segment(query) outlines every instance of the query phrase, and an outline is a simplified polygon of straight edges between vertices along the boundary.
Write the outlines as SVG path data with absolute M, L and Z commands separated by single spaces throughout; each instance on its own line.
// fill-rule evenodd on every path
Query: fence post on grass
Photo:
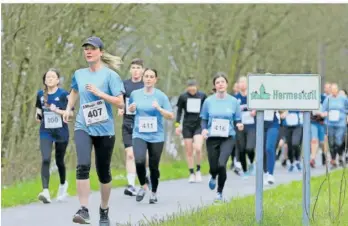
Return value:
M 303 203 L 302 201 L 303 212 L 302 217 L 303 215 L 303 225 L 308 226 L 309 226 L 310 216 L 310 154 L 311 150 L 310 145 L 310 112 L 306 111 L 303 116 L 303 157 L 304 155 L 303 162 Z
M 263 161 L 264 155 L 263 157 L 264 137 L 264 111 L 257 111 L 256 122 L 256 158 L 257 156 L 256 163 L 256 200 L 255 205 L 256 219 L 257 223 L 261 223 L 262 222 L 263 212 Z

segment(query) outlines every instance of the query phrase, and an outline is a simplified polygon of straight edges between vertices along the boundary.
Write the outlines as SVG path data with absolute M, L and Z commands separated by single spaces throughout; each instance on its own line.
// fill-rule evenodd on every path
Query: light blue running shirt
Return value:
M 112 104 L 98 97 L 85 89 L 86 85 L 89 84 L 95 85 L 100 91 L 112 96 L 118 96 L 124 94 L 124 88 L 123 83 L 119 75 L 114 71 L 105 66 L 95 72 L 91 72 L 88 68 L 78 69 L 74 74 L 72 80 L 71 88 L 79 92 L 80 100 L 80 107 L 76 119 L 75 130 L 84 130 L 91 136 L 111 136 L 115 135 L 114 122 L 112 111 Z
M 135 90 L 131 93 L 129 101 L 129 105 L 136 103 L 136 109 L 134 125 L 132 138 L 138 138 L 142 139 L 147 142 L 153 143 L 164 142 L 165 138 L 164 127 L 164 121 L 163 117 L 159 111 L 152 106 L 153 102 L 156 100 L 161 108 L 171 112 L 172 111 L 172 107 L 167 96 L 161 90 L 154 88 L 152 94 L 145 93 L 144 87 L 141 89 Z
M 341 96 L 334 97 L 330 95 L 324 101 L 322 107 L 322 112 L 328 112 L 328 116 L 326 117 L 325 121 L 328 126 L 332 126 L 345 127 L 346 125 L 346 116 L 348 112 L 348 98 Z
M 208 130 L 208 137 L 224 137 L 235 136 L 236 132 L 234 128 L 234 122 L 241 122 L 241 115 L 240 104 L 236 98 L 228 94 L 222 99 L 217 97 L 215 93 L 207 98 L 203 105 L 200 117 L 204 120 L 208 120 L 207 128 Z

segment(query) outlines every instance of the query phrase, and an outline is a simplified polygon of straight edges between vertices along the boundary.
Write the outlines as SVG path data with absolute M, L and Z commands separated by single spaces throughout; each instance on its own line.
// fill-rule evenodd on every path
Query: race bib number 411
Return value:
M 106 106 L 104 100 L 98 100 L 96 101 L 87 103 L 87 104 L 82 105 L 83 112 L 85 120 L 87 126 L 98 123 L 104 122 L 108 120 L 108 116 Z
M 139 131 L 140 133 L 144 133 L 157 132 L 157 118 L 155 117 L 151 117 L 147 116 L 149 117 L 139 117 Z

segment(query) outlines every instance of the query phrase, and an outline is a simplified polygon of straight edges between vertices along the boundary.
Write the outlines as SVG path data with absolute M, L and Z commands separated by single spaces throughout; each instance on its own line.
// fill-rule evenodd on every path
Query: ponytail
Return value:
M 112 55 L 106 52 L 105 51 L 101 57 L 101 61 L 105 64 L 108 65 L 109 68 L 113 70 L 117 71 L 123 63 L 122 59 L 120 57 Z

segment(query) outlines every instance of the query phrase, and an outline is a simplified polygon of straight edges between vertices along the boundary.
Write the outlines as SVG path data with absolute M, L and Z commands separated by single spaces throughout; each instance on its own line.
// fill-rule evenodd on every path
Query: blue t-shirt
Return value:
M 94 102 L 96 106 L 102 102 L 96 102 L 93 101 L 103 100 L 85 89 L 86 85 L 89 84 L 95 85 L 99 90 L 109 95 L 114 96 L 118 96 L 125 92 L 123 83 L 119 75 L 114 71 L 105 66 L 98 70 L 99 71 L 92 72 L 87 68 L 80 69 L 76 71 L 73 76 L 72 81 L 71 88 L 76 90 L 79 92 L 80 100 L 80 107 L 76 119 L 75 130 L 83 130 L 87 132 L 90 136 L 110 136 L 115 135 L 114 122 L 112 111 L 112 105 L 106 101 L 104 101 L 106 109 L 106 114 L 104 114 L 103 110 L 103 104 L 98 108 L 91 108 L 91 102 Z M 93 124 L 87 125 L 85 118 L 83 105 L 85 105 L 85 113 L 88 117 L 87 121 L 99 116 L 103 115 L 108 118 L 103 121 Z M 89 102 L 89 107 L 84 104 L 88 104 Z
M 303 119 L 301 115 L 301 112 L 297 111 L 288 111 L 288 113 L 285 119 L 283 120 L 282 121 L 282 125 L 286 127 L 290 127 L 301 126 L 303 125 Z
M 45 106 L 44 101 L 44 91 L 40 89 L 37 93 L 36 107 L 42 110 L 42 118 L 40 128 L 40 139 L 46 139 L 51 140 L 55 142 L 67 142 L 69 139 L 69 132 L 68 125 L 63 121 L 62 116 L 56 113 L 56 117 L 51 118 L 48 114 L 53 114 L 48 107 Z M 55 104 L 57 108 L 61 110 L 65 110 L 68 102 L 68 97 L 69 93 L 65 90 L 59 87 L 56 92 L 52 94 L 47 95 L 47 105 Z M 48 123 L 51 120 L 57 120 L 61 121 L 62 128 L 55 128 L 51 127 L 49 128 L 45 128 L 45 118 Z
M 159 111 L 152 106 L 153 102 L 157 101 L 160 107 L 168 111 L 172 111 L 172 107 L 167 96 L 160 90 L 155 88 L 151 94 L 145 93 L 144 88 L 133 91 L 130 96 L 129 103 L 130 105 L 134 103 L 136 104 L 135 118 L 132 138 L 139 138 L 151 143 L 164 142 L 165 138 L 164 127 L 164 121 L 163 117 Z
M 251 111 L 248 110 L 247 105 L 247 96 L 243 96 L 241 93 L 237 93 L 234 97 L 237 99 L 240 105 L 241 111 L 241 117 L 242 123 L 243 123 L 246 130 L 253 128 L 257 127 L 256 126 L 255 121 L 256 123 L 256 116 L 252 117 L 253 116 L 250 116 Z M 245 117 L 243 117 L 243 114 L 248 114 L 250 115 L 245 115 Z
M 211 94 L 206 100 L 203 105 L 202 110 L 200 116 L 203 120 L 208 120 L 207 128 L 208 130 L 208 137 L 222 137 L 235 136 L 236 132 L 234 128 L 234 122 L 241 122 L 241 117 L 240 104 L 236 98 L 228 94 L 222 99 L 221 98 L 217 98 L 216 94 Z
M 346 125 L 346 116 L 348 112 L 348 98 L 341 96 L 334 97 L 331 95 L 325 99 L 323 104 L 322 107 L 322 112 L 328 112 L 329 115 L 325 118 L 325 121 L 328 126 L 332 126 L 345 127 Z

